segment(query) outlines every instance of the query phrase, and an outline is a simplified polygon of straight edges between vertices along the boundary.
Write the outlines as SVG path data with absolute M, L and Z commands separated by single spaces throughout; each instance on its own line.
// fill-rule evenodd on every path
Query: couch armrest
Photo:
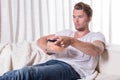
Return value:
M 112 44 L 110 45 L 111 44 L 107 45 L 107 47 L 106 52 L 101 55 L 99 63 L 99 69 L 100 73 L 108 74 L 113 75 L 120 75 L 120 62 L 119 64 L 120 58 L 120 45 L 114 45 Z

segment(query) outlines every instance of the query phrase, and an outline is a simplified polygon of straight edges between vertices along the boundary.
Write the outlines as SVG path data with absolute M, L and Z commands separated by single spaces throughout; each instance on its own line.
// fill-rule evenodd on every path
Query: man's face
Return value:
M 76 30 L 81 31 L 83 31 L 88 28 L 89 23 L 90 19 L 83 10 L 76 10 L 76 8 L 73 12 L 73 19 Z

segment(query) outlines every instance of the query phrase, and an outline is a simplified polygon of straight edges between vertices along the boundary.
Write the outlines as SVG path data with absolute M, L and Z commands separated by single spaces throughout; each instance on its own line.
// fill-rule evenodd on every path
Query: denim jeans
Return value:
M 44 63 L 31 66 L 28 66 L 21 69 L 17 70 L 10 71 L 6 73 L 2 76 L 1 75 L 0 80 L 75 80 L 80 79 L 80 76 L 79 75 L 71 66 L 64 62 L 56 60 L 51 60 L 49 61 L 48 61 Z

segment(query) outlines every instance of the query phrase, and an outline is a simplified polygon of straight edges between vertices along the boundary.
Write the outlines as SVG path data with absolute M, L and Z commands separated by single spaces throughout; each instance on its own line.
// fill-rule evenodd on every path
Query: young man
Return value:
M 73 14 L 73 19 L 76 31 L 66 30 L 58 32 L 58 33 L 45 36 L 41 37 L 38 41 L 38 45 L 41 49 L 45 51 L 45 53 L 49 54 L 54 56 L 54 59 L 48 61 L 42 64 L 40 64 L 23 68 L 19 70 L 9 72 L 0 77 L 0 80 L 76 80 L 93 74 L 97 65 L 99 57 L 100 54 L 103 53 L 103 52 L 105 48 L 105 39 L 103 35 L 101 33 L 97 32 L 90 32 L 89 27 L 89 22 L 91 21 L 92 15 L 92 10 L 89 5 L 86 4 L 82 2 L 78 2 L 74 7 Z M 66 49 L 60 53 L 52 53 L 47 50 L 47 45 L 48 39 L 55 39 L 54 45 L 57 46 L 64 48 Z

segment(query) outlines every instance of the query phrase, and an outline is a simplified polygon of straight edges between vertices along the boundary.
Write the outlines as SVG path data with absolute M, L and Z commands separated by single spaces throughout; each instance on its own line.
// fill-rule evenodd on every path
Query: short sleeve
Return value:
M 94 35 L 92 37 L 92 42 L 96 40 L 99 40 L 103 42 L 104 44 L 105 42 L 105 37 L 102 33 L 98 32 L 94 33 Z

